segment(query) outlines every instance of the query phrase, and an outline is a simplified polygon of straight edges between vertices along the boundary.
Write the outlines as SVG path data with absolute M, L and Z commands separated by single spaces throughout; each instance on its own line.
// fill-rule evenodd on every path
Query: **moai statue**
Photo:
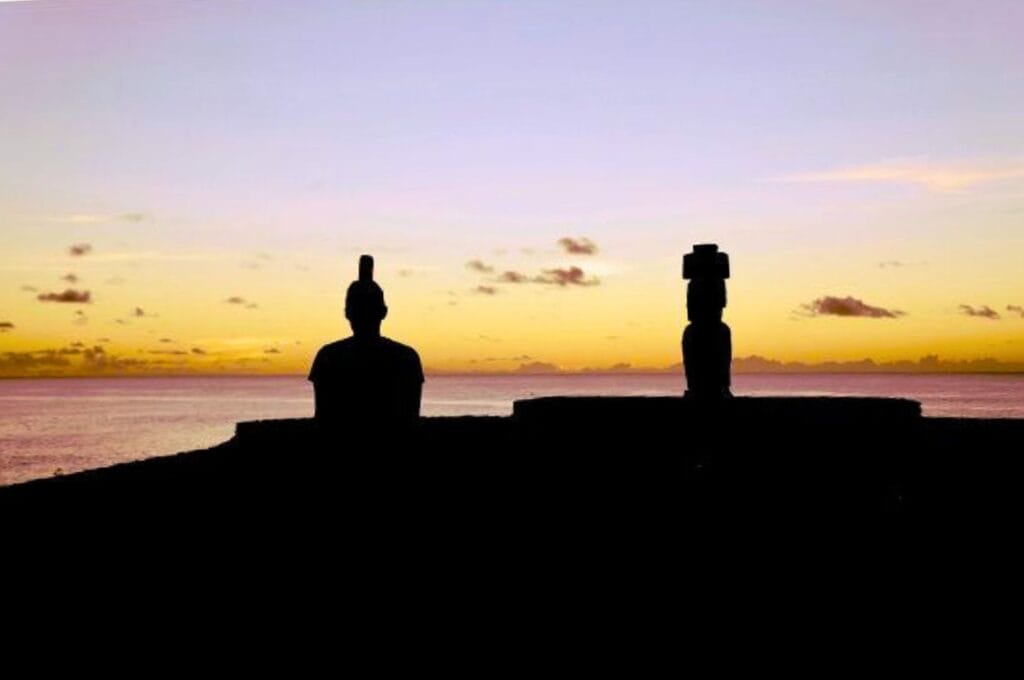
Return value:
M 687 288 L 687 314 L 689 322 L 683 334 L 682 348 L 687 384 L 686 396 L 691 398 L 714 399 L 730 396 L 731 330 L 722 320 L 726 299 L 725 279 L 730 278 L 728 254 L 719 251 L 717 244 L 699 244 L 693 246 L 693 252 L 683 256 L 683 278 L 689 281 Z

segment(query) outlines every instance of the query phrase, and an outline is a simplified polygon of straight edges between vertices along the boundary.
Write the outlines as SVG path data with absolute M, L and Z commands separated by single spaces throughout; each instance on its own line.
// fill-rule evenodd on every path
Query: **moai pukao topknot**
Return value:
M 689 322 L 682 337 L 682 348 L 687 384 L 686 397 L 709 399 L 730 397 L 731 331 L 721 318 L 726 304 L 726 290 L 725 281 L 730 276 L 728 254 L 719 251 L 717 244 L 699 244 L 693 246 L 693 252 L 683 255 L 683 278 L 689 281 L 687 288 L 687 314 Z
M 346 314 L 351 321 L 355 317 L 359 318 L 368 317 L 378 317 L 377 321 L 383 319 L 386 314 L 383 291 L 374 280 L 374 258 L 369 255 L 362 255 L 359 260 L 358 271 L 358 279 L 352 282 L 348 288 L 346 296 Z
M 358 280 L 364 283 L 367 283 L 373 281 L 374 260 L 372 256 L 364 254 L 360 256 L 358 271 Z

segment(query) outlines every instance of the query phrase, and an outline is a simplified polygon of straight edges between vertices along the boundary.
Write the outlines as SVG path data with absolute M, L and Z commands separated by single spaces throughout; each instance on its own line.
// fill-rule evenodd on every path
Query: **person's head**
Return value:
M 358 336 L 371 335 L 379 335 L 381 322 L 387 315 L 387 310 L 382 289 L 373 281 L 356 281 L 349 285 L 346 297 L 345 315 L 351 326 L 354 335 Z

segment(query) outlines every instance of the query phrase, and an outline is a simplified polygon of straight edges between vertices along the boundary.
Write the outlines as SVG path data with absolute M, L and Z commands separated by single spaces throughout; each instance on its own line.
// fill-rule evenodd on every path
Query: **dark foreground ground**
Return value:
M 1020 577 L 994 578 L 993 566 L 1012 562 L 990 554 L 994 545 L 1016 552 L 1024 421 L 922 419 L 915 401 L 873 399 L 737 399 L 715 407 L 666 398 L 549 398 L 517 403 L 511 418 L 431 418 L 407 434 L 368 426 L 363 432 L 323 433 L 307 420 L 241 423 L 234 439 L 214 448 L 0 488 L 4 598 L 25 594 L 52 630 L 64 621 L 70 595 L 87 597 L 85 605 L 70 606 L 106 632 L 102 618 L 128 600 L 130 614 L 116 619 L 149 635 L 151 621 L 178 621 L 188 648 L 196 625 L 226 639 L 242 630 L 238 657 L 260 659 L 293 632 L 304 646 L 288 663 L 324 649 L 338 666 L 364 653 L 376 669 L 400 662 L 451 667 L 552 669 L 552 654 L 566 670 L 592 665 L 626 671 L 691 663 L 702 634 L 729 649 L 714 659 L 764 658 L 736 640 L 744 629 L 753 639 L 785 634 L 780 650 L 802 657 L 814 646 L 785 619 L 795 616 L 814 635 L 847 640 L 837 632 L 864 614 L 840 659 L 861 658 L 863 631 L 890 624 L 897 647 L 907 641 L 914 617 L 971 626 L 983 616 L 950 616 L 956 602 L 999 602 Z M 913 553 L 928 533 L 937 536 L 919 559 Z M 939 531 L 906 531 L 922 517 Z M 53 593 L 59 605 L 40 605 L 40 593 Z M 977 593 L 993 583 L 990 600 Z
M 400 533 L 411 531 L 462 540 L 475 536 L 531 534 L 536 540 L 565 541 L 592 533 L 622 532 L 634 538 L 676 531 L 681 522 L 750 521 L 891 515 L 949 517 L 1020 511 L 1024 420 L 922 419 L 918 403 L 895 399 L 825 398 L 737 398 L 719 405 L 703 405 L 676 398 L 547 398 L 518 402 L 511 418 L 468 417 L 423 419 L 410 433 L 367 427 L 364 431 L 322 432 L 309 419 L 241 423 L 233 440 L 213 448 L 0 488 L 0 515 L 10 519 L 61 521 L 102 520 L 102 526 L 165 522 L 207 533 L 332 531 Z

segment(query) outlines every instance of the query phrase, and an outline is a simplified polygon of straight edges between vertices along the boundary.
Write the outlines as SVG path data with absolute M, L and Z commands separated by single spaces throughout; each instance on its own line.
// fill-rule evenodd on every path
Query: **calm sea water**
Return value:
M 163 378 L 16 380 L 0 381 L 0 485 L 147 457 L 211 446 L 231 438 L 236 421 L 259 419 L 305 417 L 312 415 L 312 390 L 302 377 L 214 377 L 206 378 Z M 901 396 L 921 401 L 926 416 L 1024 417 L 1024 376 L 963 375 L 740 375 L 734 377 L 734 393 L 748 395 L 846 395 Z M 546 395 L 671 395 L 682 393 L 682 376 L 662 375 L 577 376 L 430 377 L 425 385 L 423 415 L 505 415 L 511 413 L 513 400 Z

